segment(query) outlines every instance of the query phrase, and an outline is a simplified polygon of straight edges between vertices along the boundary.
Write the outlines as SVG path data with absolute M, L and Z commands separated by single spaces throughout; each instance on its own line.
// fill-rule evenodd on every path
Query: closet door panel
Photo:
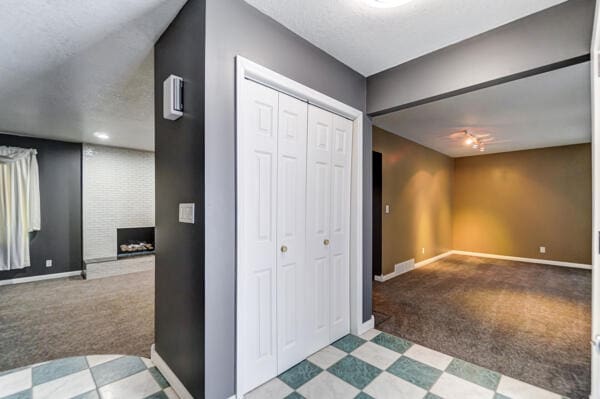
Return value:
M 307 233 L 306 237 L 307 247 L 307 267 L 309 275 L 309 283 L 307 287 L 308 321 L 309 331 L 308 330 L 309 347 L 311 352 L 318 350 L 330 343 L 330 280 L 331 276 L 330 249 L 331 187 L 331 151 L 333 132 L 333 114 L 316 107 L 309 105 L 308 110 L 307 169 L 307 186 L 306 190 L 307 206 L 306 223 Z
M 353 126 L 352 122 L 342 117 L 333 115 L 333 132 L 331 158 L 332 182 L 330 186 L 331 194 L 331 229 L 330 236 L 331 276 L 330 303 L 331 341 L 334 341 L 349 333 L 349 311 L 350 295 L 349 291 L 350 277 L 349 267 L 350 217 L 352 133 Z
M 239 172 L 240 189 L 239 193 L 243 211 L 238 215 L 239 227 L 243 238 L 240 243 L 239 278 L 239 294 L 238 303 L 241 317 L 239 331 L 243 341 L 239 350 L 244 351 L 242 357 L 243 379 L 241 389 L 246 392 L 267 381 L 277 375 L 277 327 L 276 323 L 277 295 L 276 269 L 277 265 L 277 216 L 276 212 L 277 174 L 278 92 L 261 85 L 245 80 L 246 95 L 243 101 L 242 122 L 239 127 L 241 134 L 239 146 L 243 168 Z
M 303 360 L 307 356 L 306 329 L 307 331 L 305 289 L 307 282 L 305 262 L 305 244 L 306 232 L 305 225 L 306 203 L 306 149 L 308 104 L 281 93 L 279 93 L 278 165 L 277 228 L 278 243 L 277 254 L 277 290 L 278 302 L 277 306 L 278 344 L 278 374 Z

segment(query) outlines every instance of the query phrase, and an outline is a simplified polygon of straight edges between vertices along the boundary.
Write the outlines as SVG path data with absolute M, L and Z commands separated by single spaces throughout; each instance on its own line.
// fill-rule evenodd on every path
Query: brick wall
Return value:
M 155 225 L 155 194 L 154 153 L 84 144 L 83 151 L 83 252 L 85 260 L 116 256 L 116 229 L 128 227 L 146 227 Z

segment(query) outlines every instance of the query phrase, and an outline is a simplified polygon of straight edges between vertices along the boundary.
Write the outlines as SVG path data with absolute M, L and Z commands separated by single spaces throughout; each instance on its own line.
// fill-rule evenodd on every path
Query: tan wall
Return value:
M 575 145 L 462 158 L 455 158 L 453 214 L 453 247 L 457 250 L 591 264 L 592 205 L 591 200 L 591 148 L 589 144 Z M 546 254 L 539 253 L 539 246 L 546 246 Z
M 461 158 L 454 159 L 373 126 L 373 150 L 383 153 L 383 204 L 391 205 L 391 214 L 383 214 L 383 274 L 392 273 L 394 264 L 414 258 L 418 262 L 453 249 L 501 255 L 591 264 L 592 205 L 591 200 L 591 144 L 584 144 Z M 546 254 L 539 253 L 539 246 L 546 246 Z
M 383 204 L 391 205 L 391 214 L 383 214 L 383 241 L 382 272 L 386 274 L 393 272 L 394 264 L 414 258 L 417 262 L 451 250 L 452 242 L 452 221 L 451 216 L 453 159 L 444 155 L 373 126 L 373 150 L 383 154 Z M 420 251 L 425 247 L 425 255 Z

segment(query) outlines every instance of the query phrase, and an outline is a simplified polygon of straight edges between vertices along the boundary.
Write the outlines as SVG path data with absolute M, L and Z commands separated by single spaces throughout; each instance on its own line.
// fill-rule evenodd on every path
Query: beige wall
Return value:
M 591 264 L 592 205 L 591 200 L 591 148 L 589 144 L 575 145 L 462 158 L 455 158 L 453 214 L 453 249 L 504 255 Z M 539 253 L 539 246 L 546 246 L 546 254 Z
M 383 204 L 391 205 L 391 213 L 383 215 L 383 244 L 382 269 L 384 275 L 393 272 L 394 264 L 414 258 L 417 262 L 450 250 L 452 245 L 452 222 L 451 218 L 453 159 L 437 152 L 373 126 L 373 150 L 383 154 Z M 425 247 L 425 255 L 420 251 Z
M 592 205 L 591 200 L 591 144 L 575 145 L 460 158 L 454 159 L 376 127 L 373 127 L 373 150 L 383 154 L 383 204 L 391 205 L 391 213 L 383 215 L 383 242 L 382 267 L 384 275 L 393 272 L 394 264 L 414 258 L 416 263 L 453 249 L 491 254 L 591 264 Z M 539 246 L 546 246 L 546 254 L 539 253 Z

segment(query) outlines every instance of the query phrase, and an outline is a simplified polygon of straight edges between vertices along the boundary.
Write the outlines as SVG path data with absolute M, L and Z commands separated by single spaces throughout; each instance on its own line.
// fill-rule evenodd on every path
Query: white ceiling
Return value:
M 486 153 L 493 153 L 591 142 L 590 67 L 587 62 L 573 66 L 492 87 L 373 118 L 375 125 L 452 157 L 478 155 L 482 154 L 465 145 L 465 136 L 452 134 L 465 129 L 486 142 Z
M 187 0 L 1 0 L 0 6 L 0 131 L 79 142 L 96 143 L 148 150 L 154 150 L 154 120 L 153 45 Z M 94 137 L 93 132 L 105 132 L 111 136 L 107 142 Z
M 395 8 L 376 8 L 368 5 L 365 0 L 244 0 L 248 3 L 363 75 L 368 76 L 484 32 L 565 1 L 566 0 L 415 0 Z

